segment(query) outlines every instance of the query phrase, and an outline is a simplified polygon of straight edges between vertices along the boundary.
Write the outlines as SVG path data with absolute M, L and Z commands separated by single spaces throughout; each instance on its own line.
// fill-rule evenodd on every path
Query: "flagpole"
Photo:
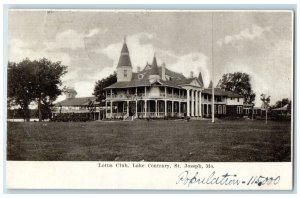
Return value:
M 215 110 L 214 105 L 214 32 L 213 25 L 214 27 L 213 18 L 214 13 L 212 12 L 212 37 L 211 35 L 212 41 L 212 46 L 211 50 L 212 48 L 211 54 L 212 58 L 211 56 L 212 72 L 212 123 L 216 122 L 215 121 L 215 117 L 214 114 Z

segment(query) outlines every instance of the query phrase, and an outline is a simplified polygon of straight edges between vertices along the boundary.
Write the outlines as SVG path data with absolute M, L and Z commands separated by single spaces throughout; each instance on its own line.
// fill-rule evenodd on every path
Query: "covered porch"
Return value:
M 130 116 L 141 119 L 146 118 L 157 118 L 174 117 L 178 117 L 178 118 L 186 116 L 187 105 L 185 101 L 175 100 L 154 99 L 152 100 L 137 100 L 131 101 L 133 100 L 119 101 L 106 101 L 106 118 L 117 119 L 124 119 Z

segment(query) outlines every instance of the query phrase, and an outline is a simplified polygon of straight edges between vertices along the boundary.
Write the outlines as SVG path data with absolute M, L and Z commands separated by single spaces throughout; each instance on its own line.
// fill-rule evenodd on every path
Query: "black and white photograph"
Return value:
M 292 184 L 292 179 L 277 175 L 259 175 L 259 179 L 252 175 L 245 179 L 236 174 L 216 171 L 205 173 L 206 180 L 199 177 L 201 170 L 213 169 L 219 163 L 230 163 L 234 169 L 236 163 L 249 164 L 253 163 L 268 164 L 291 164 L 293 160 L 293 102 L 294 14 L 292 10 L 146 10 L 108 10 L 10 9 L 8 15 L 7 110 L 7 144 L 6 158 L 9 163 L 47 162 L 51 163 L 72 162 L 92 162 L 96 168 L 106 170 L 110 168 L 130 170 L 155 169 L 159 175 L 164 173 L 160 170 L 178 170 L 174 177 L 174 188 L 178 185 L 187 186 L 204 184 L 232 185 L 255 184 L 269 189 L 276 188 L 276 184 L 287 180 Z M 276 174 L 293 171 L 289 169 L 272 172 Z

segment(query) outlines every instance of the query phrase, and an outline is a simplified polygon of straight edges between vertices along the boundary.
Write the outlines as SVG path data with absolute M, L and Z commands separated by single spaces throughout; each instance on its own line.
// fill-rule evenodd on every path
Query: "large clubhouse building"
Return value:
M 191 77 L 185 77 L 183 74 L 172 71 L 166 68 L 165 64 L 158 65 L 155 55 L 151 64 L 147 63 L 143 69 L 139 68 L 134 73 L 128 48 L 125 39 L 124 42 L 117 67 L 117 82 L 105 88 L 105 106 L 97 107 L 97 113 L 100 120 L 100 110 L 104 114 L 103 118 L 112 119 L 156 118 L 173 117 L 210 117 L 212 113 L 212 88 L 211 84 L 205 89 L 201 73 L 195 77 L 191 71 Z M 220 117 L 229 115 L 234 116 L 243 116 L 243 96 L 218 88 L 214 88 L 214 95 L 215 115 Z M 74 90 L 70 90 L 67 94 L 67 99 L 56 104 L 57 109 L 55 113 L 65 113 L 76 112 L 81 113 L 88 112 L 87 106 L 91 100 L 97 104 L 95 97 L 77 98 L 75 96 Z

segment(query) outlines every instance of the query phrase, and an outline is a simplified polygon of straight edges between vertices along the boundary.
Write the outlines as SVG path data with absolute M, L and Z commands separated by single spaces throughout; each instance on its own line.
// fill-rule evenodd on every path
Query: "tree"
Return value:
M 265 94 L 261 94 L 261 100 L 263 103 L 263 104 L 262 108 L 265 109 L 266 113 L 266 125 L 267 123 L 268 115 L 268 111 L 270 100 L 270 96 L 266 96 Z
M 117 82 L 117 75 L 115 71 L 114 73 L 105 78 L 102 79 L 97 81 L 95 84 L 94 91 L 93 95 L 97 97 L 97 101 L 98 101 L 101 107 L 102 100 L 106 99 L 106 95 L 104 89 L 105 88 Z
M 97 102 L 98 100 L 101 104 L 101 101 L 105 99 L 105 95 L 104 88 L 109 86 L 115 83 L 116 81 L 117 83 L 117 75 L 115 71 L 114 73 L 105 78 L 101 79 L 103 80 L 98 80 L 95 85 L 93 96 L 94 94 L 97 98 Z
M 16 104 L 21 106 L 21 107 L 24 112 L 24 116 L 28 122 L 29 120 L 29 104 L 32 102 L 36 102 L 38 107 L 39 121 L 42 121 L 43 117 L 43 113 L 48 114 L 51 107 L 52 103 L 63 91 L 58 86 L 62 85 L 61 78 L 67 71 L 67 67 L 61 64 L 61 62 L 52 62 L 44 57 L 43 59 L 31 61 L 28 58 L 19 63 L 9 63 L 8 70 L 8 96 L 14 100 Z
M 8 62 L 8 92 L 7 92 L 10 105 L 11 106 L 15 106 L 19 105 L 21 108 L 21 113 L 25 121 L 29 121 L 30 119 L 30 112 L 29 107 L 30 103 L 34 100 L 34 86 L 32 80 L 33 80 L 32 69 L 32 62 L 28 59 L 26 59 L 21 62 L 17 64 L 12 62 Z
M 244 103 L 249 104 L 253 104 L 256 95 L 253 92 L 252 87 L 250 82 L 250 78 L 248 74 L 239 72 L 234 72 L 236 73 L 231 73 L 225 74 L 223 75 L 218 84 L 220 87 L 221 88 L 226 90 L 227 91 L 231 91 L 238 94 L 242 95 L 244 98 Z
M 62 90 L 58 86 L 62 85 L 61 78 L 63 75 L 67 73 L 67 67 L 61 64 L 61 62 L 52 62 L 44 58 L 37 61 L 36 60 L 32 62 L 33 64 L 33 71 L 35 79 L 34 80 L 34 93 L 35 101 L 37 102 L 38 106 L 39 117 L 39 121 L 42 121 L 43 117 L 42 113 L 43 113 L 42 109 L 50 109 L 50 105 L 52 105 L 52 104 L 62 92 Z

